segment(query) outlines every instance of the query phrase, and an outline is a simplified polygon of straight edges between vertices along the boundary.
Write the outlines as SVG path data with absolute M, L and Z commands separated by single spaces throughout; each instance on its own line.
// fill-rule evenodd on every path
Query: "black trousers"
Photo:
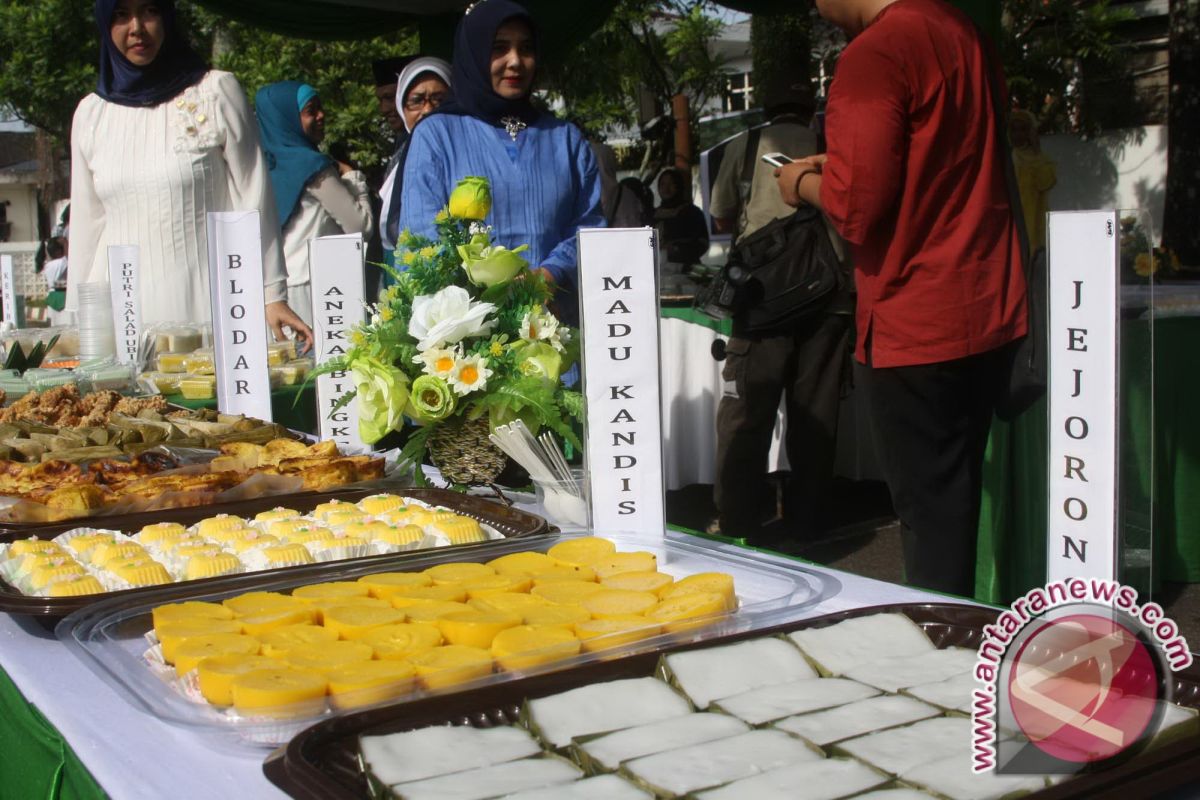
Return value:
M 983 457 L 998 392 L 1006 375 L 1009 346 L 951 362 L 879 369 L 857 364 L 856 389 L 867 392 L 877 453 L 901 526 L 907 583 L 912 586 L 968 597 L 974 596 L 976 546 L 981 490 Z
M 723 376 L 727 388 L 717 410 L 717 471 L 714 493 L 722 534 L 749 538 L 765 545 L 760 527 L 776 513 L 775 496 L 766 479 L 771 440 L 781 396 L 786 397 L 786 446 L 791 469 L 783 507 L 791 531 L 801 536 L 821 526 L 821 508 L 832 477 L 840 399 L 847 366 L 853 317 L 845 314 L 822 314 L 793 335 L 752 340 L 735 336 L 728 341 Z

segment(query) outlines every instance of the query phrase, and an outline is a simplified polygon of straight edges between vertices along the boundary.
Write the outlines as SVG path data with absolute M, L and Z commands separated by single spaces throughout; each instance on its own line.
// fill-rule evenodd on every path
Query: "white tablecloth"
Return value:
M 34 621 L 0 613 L 0 664 L 23 694 L 58 729 L 99 784 L 115 800 L 130 798 L 189 800 L 250 800 L 285 797 L 261 773 L 262 751 L 232 749 L 231 745 L 169 725 L 130 705 Z M 835 577 L 841 584 L 841 591 L 818 606 L 795 616 L 805 618 L 855 608 L 894 602 L 945 601 L 943 597 L 819 567 L 807 568 Z M 784 558 L 763 556 L 774 563 L 797 568 L 797 562 Z

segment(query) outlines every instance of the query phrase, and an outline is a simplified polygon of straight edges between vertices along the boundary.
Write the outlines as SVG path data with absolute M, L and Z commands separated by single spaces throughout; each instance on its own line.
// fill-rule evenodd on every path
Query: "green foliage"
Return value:
M 1075 0 L 1006 0 L 1002 19 L 1003 31 L 999 44 L 1010 94 L 1016 105 L 1037 115 L 1042 132 L 1070 131 L 1093 134 L 1103 127 L 1115 127 L 1137 105 L 1118 29 L 1121 24 L 1133 18 L 1130 10 L 1107 0 L 1082 3 Z
M 481 224 L 449 216 L 445 210 L 436 217 L 437 240 L 401 232 L 395 262 L 404 267 L 371 311 L 370 321 L 353 329 L 347 355 L 321 367 L 321 371 L 350 368 L 357 374 L 370 370 L 386 376 L 391 387 L 408 387 L 405 395 L 385 398 L 394 408 L 404 399 L 405 413 L 421 426 L 422 437 L 406 446 L 419 454 L 429 430 L 452 417 L 480 418 L 486 415 L 493 426 L 522 418 L 533 431 L 545 426 L 578 447 L 570 422 L 583 414 L 582 400 L 562 386 L 559 377 L 576 361 L 578 335 L 546 310 L 553 293 L 546 279 L 512 251 L 503 257 L 510 270 L 491 269 L 494 252 Z M 379 423 L 384 401 L 359 397 L 360 419 Z M 415 318 L 420 321 L 419 336 L 409 332 Z M 489 286 L 472 284 L 470 276 L 493 283 Z M 425 309 L 416 317 L 418 303 Z
M 251 100 L 261 86 L 280 80 L 300 80 L 311 84 L 320 92 L 326 112 L 326 146 L 342 145 L 355 166 L 370 168 L 385 162 L 390 155 L 394 134 L 381 120 L 374 92 L 370 63 L 375 59 L 412 53 L 417 49 L 415 34 L 410 30 L 362 41 L 340 42 L 321 42 L 271 33 L 220 18 L 207 11 L 196 10 L 195 26 L 214 40 L 213 65 L 236 75 Z
M 794 10 L 772 14 L 754 14 L 751 19 L 752 84 L 755 93 L 754 102 L 758 105 L 765 103 L 764 93 L 775 87 L 785 87 L 808 82 L 812 76 L 811 63 L 812 59 L 811 32 L 816 16 L 815 8 L 800 7 Z
M 0 9 L 0 97 L 21 119 L 48 132 L 63 146 L 68 140 L 71 121 L 77 102 L 95 87 L 98 43 L 90 4 L 72 0 L 5 0 Z
M 637 124 L 639 96 L 648 92 L 660 114 L 669 114 L 672 98 L 679 94 L 687 95 L 693 127 L 705 102 L 725 92 L 726 80 L 723 61 L 713 54 L 710 46 L 722 30 L 722 23 L 704 12 L 713 6 L 706 0 L 621 0 L 603 27 L 585 41 L 564 62 L 550 67 L 544 77 L 551 97 L 562 101 L 570 118 L 591 134 Z M 664 164 L 672 148 L 673 126 L 667 123 L 654 132 L 650 145 L 653 150 L 651 161 Z
M 381 121 L 373 93 L 370 63 L 375 58 L 416 52 L 416 39 L 412 31 L 356 42 L 325 43 L 271 34 L 223 19 L 188 0 L 179 0 L 178 25 L 200 54 L 216 67 L 235 73 L 251 100 L 259 87 L 276 80 L 295 79 L 308 81 L 320 91 L 327 107 L 327 142 L 345 146 L 352 160 L 364 168 L 379 164 L 389 157 L 393 133 Z M 78 0 L 4 0 L 0 10 L 0 97 L 20 118 L 50 133 L 60 147 L 67 144 L 72 116 L 78 101 L 95 87 L 99 48 L 91 3 Z

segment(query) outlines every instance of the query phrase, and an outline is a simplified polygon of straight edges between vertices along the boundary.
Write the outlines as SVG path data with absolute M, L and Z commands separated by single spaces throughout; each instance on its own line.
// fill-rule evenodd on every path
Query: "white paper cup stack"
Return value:
M 110 286 L 107 282 L 81 283 L 78 288 L 79 294 L 78 303 L 79 351 L 81 359 L 100 358 L 115 356 L 115 334 Z

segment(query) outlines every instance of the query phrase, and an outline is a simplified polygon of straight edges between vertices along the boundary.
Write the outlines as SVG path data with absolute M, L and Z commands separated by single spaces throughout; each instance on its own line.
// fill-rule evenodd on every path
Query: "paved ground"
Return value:
M 853 573 L 891 582 L 901 582 L 903 578 L 899 529 L 885 487 L 880 483 L 839 481 L 834 486 L 834 506 L 838 510 L 823 534 L 811 541 L 792 542 L 784 549 L 808 560 Z M 1200 584 L 1167 584 L 1155 599 L 1163 605 L 1170 617 L 1176 621 L 1193 652 L 1200 652 Z M 667 495 L 668 522 L 698 530 L 705 530 L 716 516 L 711 500 L 711 485 L 693 485 Z M 777 523 L 777 527 L 785 537 L 788 533 Z

